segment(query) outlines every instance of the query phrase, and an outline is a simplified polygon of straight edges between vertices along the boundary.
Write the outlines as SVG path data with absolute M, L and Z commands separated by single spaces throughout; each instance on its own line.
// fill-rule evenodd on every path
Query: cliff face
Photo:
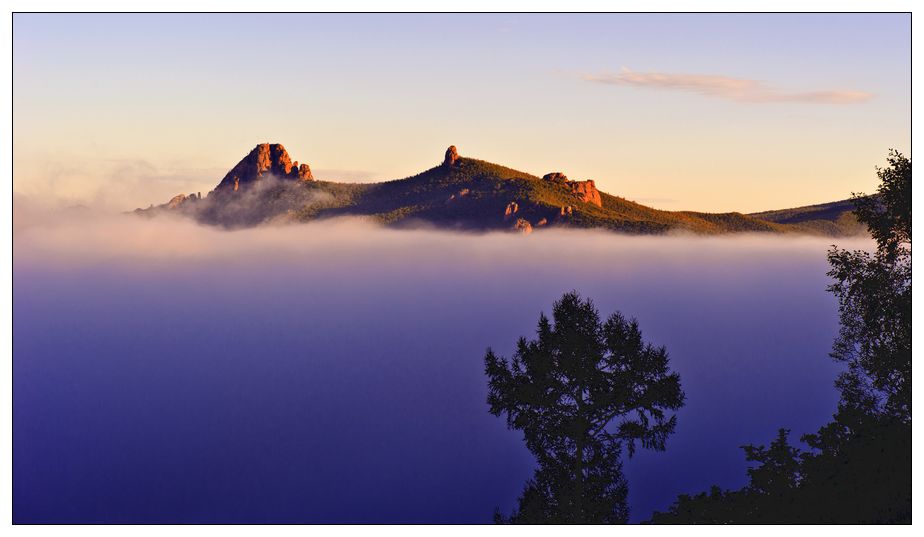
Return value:
M 265 176 L 271 175 L 278 178 L 307 181 L 314 180 L 309 166 L 292 161 L 284 147 L 280 144 L 272 144 L 264 143 L 256 146 L 253 150 L 228 172 L 216 188 L 217 191 L 238 191 Z

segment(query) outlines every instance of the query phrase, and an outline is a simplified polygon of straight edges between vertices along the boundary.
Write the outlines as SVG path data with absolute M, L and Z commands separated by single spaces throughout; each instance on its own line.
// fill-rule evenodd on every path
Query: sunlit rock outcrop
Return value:
M 304 163 L 298 166 L 297 176 L 299 180 L 307 181 L 314 180 L 312 173 L 308 164 Z
M 201 199 L 201 193 L 194 193 L 187 195 L 181 193 L 175 196 L 166 204 L 166 208 L 171 209 L 177 209 L 190 203 L 195 202 Z
M 383 182 L 355 182 L 315 181 L 309 164 L 293 161 L 282 144 L 258 144 L 226 174 L 208 196 L 180 194 L 166 203 L 134 211 L 138 215 L 172 214 L 191 218 L 201 223 L 234 229 L 286 222 L 304 222 L 342 217 L 362 217 L 385 225 L 401 227 L 426 225 L 455 230 L 538 230 L 556 226 L 605 229 L 636 234 L 662 234 L 673 229 L 705 234 L 752 232 L 817 234 L 831 236 L 850 236 L 867 233 L 853 213 L 855 206 L 850 200 L 799 208 L 744 215 L 739 213 L 717 214 L 660 211 L 616 196 L 608 196 L 606 206 L 593 180 L 573 181 L 561 170 L 539 176 L 478 159 L 461 157 L 455 145 L 447 147 L 442 163 L 414 175 Z
M 563 172 L 551 172 L 543 176 L 543 180 L 559 183 L 568 187 L 581 201 L 593 204 L 602 208 L 602 199 L 600 193 L 596 188 L 593 180 L 579 181 L 571 181 Z
M 450 204 L 454 202 L 459 201 L 469 195 L 471 191 L 467 188 L 464 188 L 453 194 L 447 199 L 446 204 Z
M 453 166 L 460 157 L 459 157 L 456 146 L 453 145 L 446 149 L 443 164 L 444 167 L 449 167 Z
M 504 219 L 509 219 L 517 213 L 519 209 L 519 205 L 515 202 L 510 202 L 506 207 L 504 215 Z
M 522 218 L 518 218 L 515 223 L 513 229 L 524 234 L 530 234 L 533 230 L 532 226 L 529 221 Z
M 585 181 L 568 181 L 566 184 L 571 188 L 572 192 L 576 195 L 583 201 L 597 206 L 602 208 L 602 199 L 600 193 L 596 188 L 593 180 L 587 180 Z
M 300 164 L 292 161 L 284 146 L 277 144 L 262 143 L 256 146 L 253 150 L 228 172 L 219 184 L 215 191 L 238 191 L 266 176 L 273 176 L 278 178 L 308 181 L 313 180 L 310 168 L 307 164 Z
M 544 181 L 545 180 L 557 182 L 567 182 L 568 180 L 567 176 L 561 172 L 552 172 L 543 176 Z

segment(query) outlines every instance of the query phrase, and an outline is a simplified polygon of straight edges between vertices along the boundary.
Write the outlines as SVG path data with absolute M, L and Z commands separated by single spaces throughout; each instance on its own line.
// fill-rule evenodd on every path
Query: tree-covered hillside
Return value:
M 293 179 L 294 174 L 278 177 L 260 172 L 242 182 L 240 189 L 227 186 L 217 188 L 204 198 L 178 196 L 168 204 L 137 211 L 142 214 L 155 214 L 165 211 L 186 214 L 204 223 L 233 227 L 246 227 L 271 222 L 300 222 L 343 216 L 366 217 L 385 225 L 400 227 L 425 226 L 473 231 L 515 229 L 526 232 L 554 227 L 599 228 L 634 234 L 661 234 L 671 232 L 690 232 L 700 234 L 718 234 L 736 232 L 801 233 L 836 236 L 861 233 L 849 202 L 838 202 L 821 206 L 753 214 L 662 211 L 599 191 L 592 181 L 572 181 L 559 172 L 540 177 L 481 160 L 459 157 L 451 147 L 445 162 L 412 177 L 380 183 L 362 184 Z M 246 169 L 247 158 L 234 169 Z M 282 147 L 285 164 L 292 166 Z

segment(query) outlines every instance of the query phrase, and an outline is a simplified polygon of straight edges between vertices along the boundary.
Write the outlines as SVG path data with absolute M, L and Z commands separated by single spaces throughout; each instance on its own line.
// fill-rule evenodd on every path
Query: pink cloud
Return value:
M 661 73 L 655 72 L 636 72 L 623 68 L 621 72 L 585 76 L 584 80 L 603 84 L 685 91 L 739 102 L 754 103 L 767 103 L 790 102 L 832 104 L 852 104 L 866 102 L 872 98 L 873 94 L 861 91 L 845 90 L 824 90 L 797 92 L 782 91 L 768 86 L 761 81 L 716 75 Z

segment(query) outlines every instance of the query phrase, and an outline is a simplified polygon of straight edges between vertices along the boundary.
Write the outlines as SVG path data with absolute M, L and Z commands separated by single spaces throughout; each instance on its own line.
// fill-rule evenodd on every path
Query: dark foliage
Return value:
M 848 366 L 835 382 L 842 395 L 832 422 L 801 438 L 811 449 L 805 453 L 789 446 L 785 429 L 769 447 L 744 446 L 748 460 L 758 464 L 748 470 L 749 484 L 739 491 L 723 491 L 715 486 L 708 494 L 682 495 L 667 513 L 654 513 L 654 523 L 911 523 L 911 162 L 893 149 L 888 156 L 889 168 L 877 170 L 881 183 L 877 196 L 855 195 L 857 218 L 866 225 L 877 244 L 875 253 L 832 249 L 828 255 L 834 282 L 828 289 L 838 298 L 841 328 L 830 356 Z
M 894 252 L 911 245 L 911 211 L 912 207 L 911 174 L 911 161 L 894 149 L 889 152 L 887 159 L 890 167 L 877 169 L 877 174 L 881 182 L 877 196 L 866 197 L 861 194 L 854 197 L 857 204 L 856 211 L 859 219 L 868 226 L 870 232 L 878 244 L 880 252 Z
M 572 292 L 564 295 L 553 307 L 553 323 L 542 313 L 539 319 L 536 340 L 519 339 L 514 357 L 509 361 L 488 350 L 484 359 L 488 379 L 490 412 L 498 417 L 505 413 L 509 428 L 522 430 L 528 448 L 535 456 L 539 466 L 519 500 L 519 507 L 507 521 L 517 523 L 624 523 L 628 518 L 627 485 L 622 473 L 621 454 L 624 447 L 631 457 L 638 444 L 647 449 L 662 450 L 677 421 L 668 411 L 679 409 L 684 401 L 679 375 L 670 371 L 667 349 L 644 343 L 637 322 L 615 313 L 603 324 L 592 302 Z M 498 513 L 497 521 L 505 521 Z
M 837 380 L 846 403 L 910 422 L 911 408 L 911 162 L 893 149 L 889 156 L 890 168 L 877 170 L 881 183 L 877 197 L 861 198 L 856 212 L 877 242 L 877 251 L 872 253 L 834 249 L 828 255 L 832 268 L 829 274 L 836 281 L 829 289 L 838 297 L 841 327 L 832 355 L 835 359 L 847 363 L 849 370 Z

